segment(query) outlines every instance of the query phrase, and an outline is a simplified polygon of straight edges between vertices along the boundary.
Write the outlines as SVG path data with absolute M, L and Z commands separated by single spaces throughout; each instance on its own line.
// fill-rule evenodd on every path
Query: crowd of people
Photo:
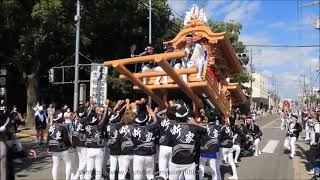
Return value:
M 103 107 L 98 107 L 93 101 L 81 107 L 74 113 L 69 111 L 67 106 L 53 112 L 52 123 L 48 130 L 48 153 L 52 155 L 53 162 L 52 169 L 52 176 L 54 180 L 58 179 L 58 169 L 61 159 L 66 163 L 66 179 L 91 179 L 94 175 L 96 179 L 102 179 L 103 176 L 108 175 L 110 180 L 115 179 L 154 179 L 195 179 L 198 175 L 200 179 L 204 179 L 204 168 L 208 162 L 211 172 L 212 179 L 221 179 L 220 167 L 221 163 L 231 166 L 232 172 L 230 179 L 238 179 L 236 165 L 239 161 L 239 157 L 251 154 L 255 156 L 260 156 L 259 143 L 263 134 L 260 129 L 253 121 L 251 116 L 240 116 L 236 122 L 233 118 L 219 116 L 205 109 L 200 109 L 200 115 L 196 116 L 187 103 L 182 100 L 169 100 L 167 109 L 152 108 L 147 105 L 147 101 L 143 98 L 132 102 L 128 99 L 118 101 L 114 106 L 110 106 L 110 101 L 106 100 Z M 109 170 L 106 169 L 108 161 Z
M 310 169 L 309 174 L 320 178 L 320 144 L 319 140 L 320 134 L 320 124 L 319 119 L 320 111 L 315 109 L 308 108 L 304 108 L 301 112 L 289 110 L 283 110 L 281 120 L 281 128 L 282 130 L 286 129 L 286 138 L 284 144 L 285 151 L 288 152 L 291 159 L 295 156 L 296 152 L 296 142 L 298 139 L 301 132 L 304 131 L 305 135 L 304 139 L 305 143 L 310 145 L 310 151 L 308 159 L 309 159 Z M 299 117 L 301 117 L 301 123 L 298 122 Z
M 305 131 L 306 132 L 305 137 L 305 142 L 310 145 L 310 151 L 311 156 L 309 159 L 312 161 L 310 162 L 311 166 L 310 169 L 309 174 L 312 175 L 319 177 L 320 175 L 320 144 L 319 140 L 320 134 L 320 124 L 319 119 L 320 111 L 316 109 L 306 108 L 302 111 L 301 115 L 302 121 L 302 127 Z

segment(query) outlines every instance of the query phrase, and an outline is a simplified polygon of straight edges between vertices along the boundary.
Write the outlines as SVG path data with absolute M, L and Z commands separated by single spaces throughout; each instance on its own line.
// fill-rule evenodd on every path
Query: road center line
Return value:
M 269 141 L 263 149 L 262 152 L 269 153 L 274 153 L 274 152 L 277 147 L 279 143 L 279 140 L 269 140 Z

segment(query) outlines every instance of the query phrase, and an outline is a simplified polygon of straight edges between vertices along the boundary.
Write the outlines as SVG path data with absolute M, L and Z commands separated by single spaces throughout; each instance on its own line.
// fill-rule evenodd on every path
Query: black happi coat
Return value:
M 48 133 L 48 146 L 50 151 L 53 152 L 61 152 L 66 150 L 70 148 L 71 147 L 71 143 L 69 139 L 69 134 L 67 129 L 64 125 L 57 123 L 55 123 L 49 128 Z
M 202 127 L 206 128 L 206 134 L 204 134 L 201 136 L 200 143 L 200 153 L 215 153 L 219 152 L 219 126 L 214 123 L 210 123 Z
M 287 137 L 296 137 L 298 140 L 299 134 L 302 130 L 302 126 L 298 123 L 295 123 L 294 127 L 292 129 L 291 127 L 293 123 L 294 122 L 290 122 L 288 126 L 288 128 L 286 134 Z
M 86 127 L 88 124 L 88 119 L 85 117 L 79 118 L 81 117 L 77 118 L 76 117 L 75 124 L 75 129 L 72 135 L 72 142 L 74 146 L 79 147 L 86 147 L 85 143 L 86 141 Z
M 149 124 L 142 125 L 136 124 L 133 127 L 132 134 L 131 132 L 132 137 L 132 141 L 134 146 L 134 153 L 135 155 L 146 156 L 150 156 L 155 154 L 156 150 L 156 139 L 159 133 L 158 131 L 159 121 L 155 120 L 153 120 L 153 122 Z M 146 117 L 152 119 L 149 115 L 145 115 L 149 117 Z
M 260 138 L 260 140 L 262 136 L 262 132 L 257 124 L 253 123 L 251 124 L 247 124 L 247 129 L 250 135 L 255 139 Z
M 167 119 L 162 113 L 157 113 L 156 117 L 160 122 L 160 129 L 159 127 L 160 135 L 159 144 L 165 146 L 173 147 L 172 146 L 172 144 L 170 142 L 170 138 L 169 134 L 170 132 L 170 128 L 174 123 L 175 125 L 176 121 Z
M 232 128 L 233 134 L 233 143 L 236 145 L 241 145 L 243 141 L 245 141 L 246 136 L 238 126 L 234 125 Z
M 121 153 L 121 146 L 120 142 L 119 129 L 122 125 L 121 120 L 121 118 L 125 111 L 125 106 L 120 109 L 120 110 L 108 113 L 109 123 L 106 130 L 107 136 L 107 144 L 110 150 L 110 154 L 113 155 L 120 155 Z
M 121 154 L 124 155 L 133 155 L 134 153 L 134 146 L 132 140 L 132 133 L 134 128 L 133 124 L 123 124 L 119 129 L 119 143 L 121 146 Z
M 194 162 L 195 162 L 195 146 L 201 136 L 207 133 L 207 132 L 206 128 L 196 125 L 194 125 L 186 123 L 175 123 L 170 129 L 170 140 L 172 143 L 172 159 L 171 161 L 176 164 L 190 164 Z
M 106 122 L 108 121 L 108 117 L 105 111 L 105 114 L 103 118 L 97 118 L 93 116 L 89 115 L 88 122 L 89 120 L 89 122 L 85 129 L 86 129 L 86 140 L 85 144 L 87 148 L 104 148 L 105 146 L 105 138 Z
M 219 134 L 221 135 L 219 136 L 222 148 L 231 148 L 233 145 L 233 133 L 231 128 L 230 125 L 226 124 L 222 126 L 221 126 Z

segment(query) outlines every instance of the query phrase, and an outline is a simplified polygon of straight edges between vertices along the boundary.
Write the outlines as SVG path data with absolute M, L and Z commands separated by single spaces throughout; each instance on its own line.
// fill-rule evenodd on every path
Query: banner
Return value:
M 97 104 L 97 105 L 101 107 L 102 106 L 104 101 L 107 97 L 107 83 L 108 69 L 107 67 L 103 67 L 102 64 L 92 63 L 91 66 L 90 85 L 90 98 L 94 100 Z

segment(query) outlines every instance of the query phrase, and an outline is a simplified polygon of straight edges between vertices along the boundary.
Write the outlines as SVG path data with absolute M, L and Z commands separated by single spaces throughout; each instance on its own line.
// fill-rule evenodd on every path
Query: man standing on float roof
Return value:
M 183 65 L 184 68 L 190 68 L 194 66 L 196 66 L 198 70 L 197 76 L 197 80 L 199 81 L 203 81 L 202 80 L 201 76 L 203 67 L 205 60 L 205 49 L 200 44 L 196 43 L 194 43 L 192 34 L 188 34 L 185 39 L 186 44 L 185 51 L 187 52 L 187 56 L 184 58 Z M 183 78 L 184 81 L 187 82 L 187 75 L 184 75 Z

